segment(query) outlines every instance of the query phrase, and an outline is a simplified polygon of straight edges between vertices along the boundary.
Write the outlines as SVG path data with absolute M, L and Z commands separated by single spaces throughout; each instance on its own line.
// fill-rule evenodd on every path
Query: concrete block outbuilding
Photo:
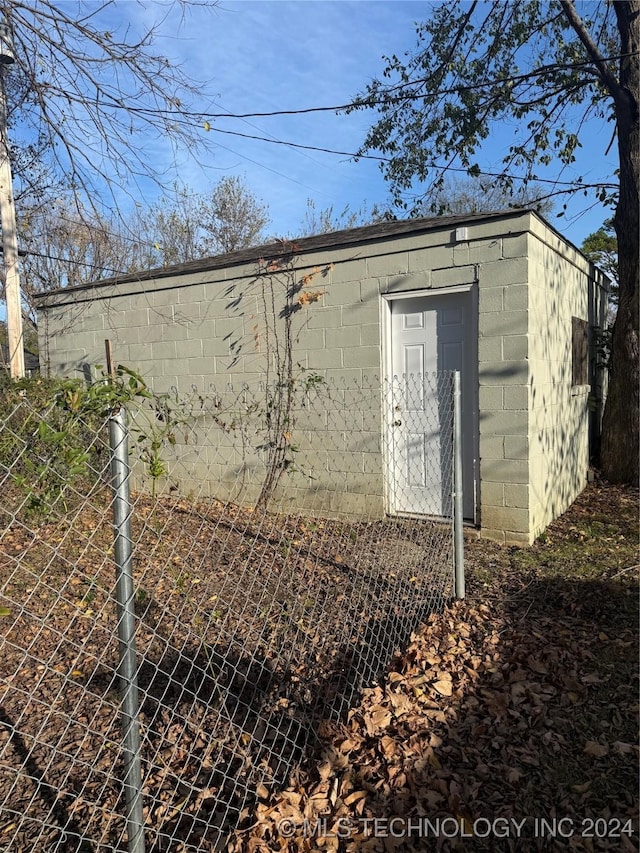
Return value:
M 379 381 L 379 377 L 455 369 L 462 372 L 464 435 L 464 515 L 485 535 L 500 541 L 529 543 L 570 505 L 586 484 L 589 465 L 590 392 L 594 379 L 588 347 L 593 328 L 604 325 L 608 281 L 578 250 L 532 210 L 517 210 L 487 214 L 388 222 L 295 241 L 298 274 L 332 265 L 318 285 L 324 293 L 313 307 L 295 342 L 295 360 L 334 379 Z M 154 389 L 205 387 L 220 377 L 250 380 L 260 375 L 257 353 L 237 343 L 251 337 L 257 308 L 250 295 L 259 259 L 280 256 L 283 244 L 275 244 L 48 293 L 39 299 L 40 362 L 54 374 L 82 376 L 92 364 L 104 363 L 104 338 L 113 340 L 118 361 L 139 370 Z M 389 469 L 380 464 L 379 512 L 393 512 L 383 481 Z M 379 429 L 389 429 L 380 413 Z

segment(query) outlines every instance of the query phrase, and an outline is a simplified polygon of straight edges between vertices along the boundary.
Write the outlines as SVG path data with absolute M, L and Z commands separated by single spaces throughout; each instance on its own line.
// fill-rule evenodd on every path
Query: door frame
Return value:
M 472 407 L 473 415 L 472 425 L 473 433 L 473 469 L 472 473 L 473 493 L 473 517 L 470 521 L 476 525 L 480 525 L 480 505 L 479 406 L 478 348 L 478 282 L 474 282 L 450 287 L 381 293 L 381 351 L 383 374 L 383 379 L 393 376 L 392 347 L 392 302 L 397 301 L 425 297 L 439 297 L 460 294 L 469 294 L 471 301 L 471 331 L 470 362 L 473 373 L 471 384 L 473 391 Z M 383 417 L 382 422 L 385 433 L 383 440 L 383 449 L 387 457 L 384 463 L 384 497 L 387 514 L 392 515 L 397 514 L 392 506 L 391 467 L 387 451 L 388 443 L 387 432 L 389 429 L 388 414 L 383 400 Z

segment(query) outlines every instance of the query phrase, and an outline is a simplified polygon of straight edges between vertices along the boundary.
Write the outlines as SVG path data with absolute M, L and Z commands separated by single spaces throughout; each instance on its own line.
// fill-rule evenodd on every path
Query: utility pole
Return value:
M 2 239 L 5 280 L 5 295 L 7 311 L 7 325 L 10 373 L 12 378 L 17 379 L 24 377 L 25 373 L 23 332 L 20 283 L 19 279 L 17 235 L 9 145 L 7 131 L 7 108 L 5 86 L 5 68 L 15 62 L 11 29 L 3 14 L 0 18 L 0 221 L 2 228 Z

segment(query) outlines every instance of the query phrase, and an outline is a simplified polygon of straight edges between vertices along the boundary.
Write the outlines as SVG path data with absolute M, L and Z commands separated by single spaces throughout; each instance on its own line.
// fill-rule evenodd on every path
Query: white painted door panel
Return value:
M 436 383 L 434 374 L 456 370 L 461 371 L 463 436 L 463 501 L 465 517 L 473 519 L 475 499 L 474 466 L 476 439 L 475 394 L 476 373 L 474 361 L 475 353 L 471 293 L 458 294 L 396 299 L 391 304 L 391 355 L 393 376 L 405 377 L 406 387 L 401 399 L 396 401 L 391 421 L 388 446 L 390 450 L 390 488 L 391 508 L 394 512 L 439 516 L 451 514 L 451 500 L 449 488 L 451 473 L 451 458 L 448 446 L 443 448 L 440 436 L 443 423 L 449 423 L 450 413 L 449 389 Z

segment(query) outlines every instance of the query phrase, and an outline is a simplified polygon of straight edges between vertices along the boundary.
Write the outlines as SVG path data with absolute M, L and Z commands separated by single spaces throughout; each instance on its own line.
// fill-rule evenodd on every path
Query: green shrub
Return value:
M 66 512 L 73 501 L 85 496 L 97 484 L 106 480 L 109 459 L 107 421 L 109 414 L 114 408 L 151 395 L 141 377 L 130 369 L 119 367 L 115 379 L 107 381 L 103 376 L 88 386 L 79 380 L 33 378 L 14 381 L 3 379 L 0 383 L 0 479 L 8 490 L 17 491 L 16 501 L 24 512 L 48 517 L 56 510 Z

